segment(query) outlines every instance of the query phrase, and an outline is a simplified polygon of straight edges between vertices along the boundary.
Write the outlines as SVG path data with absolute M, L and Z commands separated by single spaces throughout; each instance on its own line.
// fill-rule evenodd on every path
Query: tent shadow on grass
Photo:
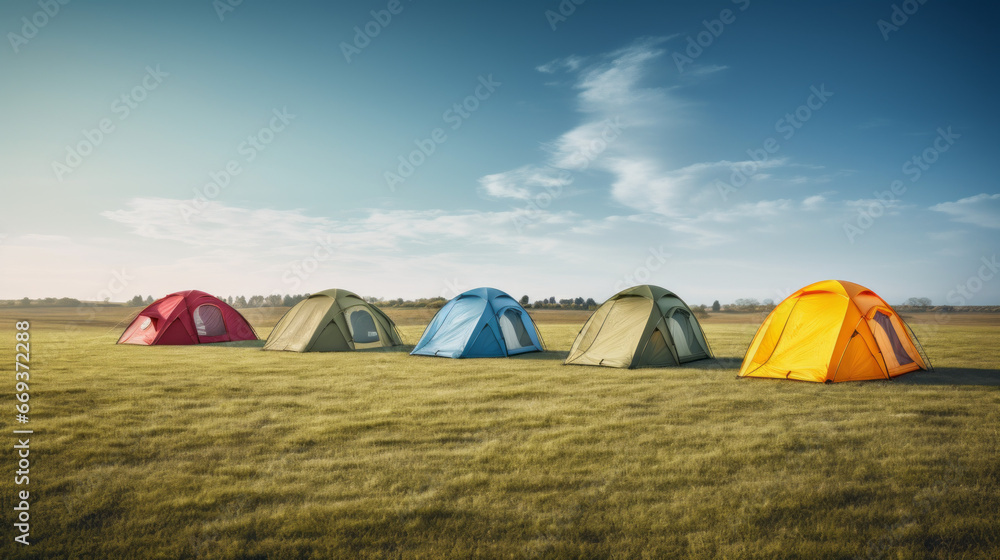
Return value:
M 201 346 L 210 347 L 214 347 L 257 348 L 263 348 L 267 340 L 253 340 L 251 341 L 240 341 L 206 344 Z M 397 345 L 389 347 L 364 349 L 351 351 L 355 353 L 408 353 L 415 347 L 412 345 Z M 323 354 L 338 354 L 344 352 L 316 352 Z
M 1000 370 L 994 369 L 954 368 L 936 368 L 932 371 L 916 371 L 895 378 L 892 382 L 897 383 L 916 385 L 964 385 L 987 386 L 1000 386 Z
M 258 340 L 234 341 L 217 343 L 205 344 L 204 347 L 237 347 L 258 348 L 262 348 L 267 340 L 260 339 Z
M 532 352 L 511 356 L 505 359 L 519 360 L 540 361 L 565 361 L 565 360 L 569 353 L 568 351 L 544 351 L 540 352 Z
M 718 358 L 703 359 L 683 364 L 682 368 L 705 370 L 738 370 L 743 361 L 742 357 L 716 357 Z

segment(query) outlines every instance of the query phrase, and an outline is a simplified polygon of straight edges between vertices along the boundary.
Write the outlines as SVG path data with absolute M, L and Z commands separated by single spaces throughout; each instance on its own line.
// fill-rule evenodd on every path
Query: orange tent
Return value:
M 835 382 L 892 378 L 919 369 L 929 369 L 929 363 L 922 354 L 914 337 L 898 314 L 881 298 L 869 289 L 852 282 L 829 280 L 816 283 L 799 290 L 780 303 L 768 316 L 758 330 L 747 352 L 739 372 L 739 377 L 757 377 L 791 379 L 818 382 Z

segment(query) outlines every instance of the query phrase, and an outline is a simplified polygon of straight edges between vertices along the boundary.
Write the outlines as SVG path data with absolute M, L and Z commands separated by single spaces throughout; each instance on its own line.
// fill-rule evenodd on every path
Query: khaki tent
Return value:
M 267 340 L 263 350 L 278 350 L 298 352 L 330 352 L 360 350 L 395 346 L 403 344 L 393 321 L 380 310 L 366 302 L 354 293 L 344 290 L 333 289 L 315 293 L 289 310 L 276 325 Z
M 713 356 L 701 327 L 691 310 L 680 298 L 668 290 L 653 285 L 640 285 L 620 292 L 601 305 L 584 325 L 573 344 L 565 364 L 590 365 L 624 368 L 674 366 Z
M 891 378 L 912 371 L 929 368 L 929 364 L 902 318 L 879 296 L 863 286 L 845 281 L 828 280 L 816 283 L 799 290 L 775 307 L 759 328 L 747 352 L 739 373 L 740 377 L 761 377 L 820 382 L 834 382 Z

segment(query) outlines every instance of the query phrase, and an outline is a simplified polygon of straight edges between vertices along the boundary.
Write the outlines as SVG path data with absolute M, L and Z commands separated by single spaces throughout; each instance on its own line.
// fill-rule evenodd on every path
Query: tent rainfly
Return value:
M 640 285 L 621 291 L 602 304 L 592 315 L 578 334 L 564 364 L 630 368 L 676 366 L 693 361 L 713 357 L 703 330 L 689 307 L 675 294 L 661 287 L 650 285 Z
M 258 340 L 257 334 L 241 314 L 223 301 L 204 292 L 191 290 L 171 294 L 154 302 L 141 311 L 119 338 L 118 344 L 149 345 L 185 345 L 248 340 Z
M 298 352 L 330 352 L 362 350 L 397 346 L 403 344 L 393 321 L 379 309 L 352 292 L 338 289 L 332 289 L 313 294 L 290 309 L 275 326 L 267 340 L 263 350 L 274 350 Z
M 508 294 L 493 288 L 477 288 L 463 293 L 448 302 L 440 309 L 426 329 L 411 355 L 463 358 L 504 357 L 525 353 L 544 350 L 541 338 L 532 320 L 526 310 Z
M 739 372 L 739 377 L 757 377 L 787 379 L 817 382 L 835 382 L 892 378 L 916 370 L 929 368 L 929 363 L 902 318 L 879 296 L 863 286 L 845 281 L 826 280 L 800 289 L 774 308 L 759 328 L 747 352 Z

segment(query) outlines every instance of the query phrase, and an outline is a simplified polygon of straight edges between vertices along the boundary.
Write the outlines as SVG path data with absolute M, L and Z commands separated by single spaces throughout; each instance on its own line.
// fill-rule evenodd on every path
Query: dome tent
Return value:
M 759 328 L 747 352 L 739 372 L 739 377 L 760 377 L 822 382 L 887 379 L 920 369 L 929 369 L 929 364 L 902 318 L 879 296 L 863 286 L 845 281 L 827 280 L 802 288 L 781 302 L 768 316 Z
M 623 368 L 675 366 L 713 356 L 701 326 L 688 306 L 675 294 L 661 287 L 650 285 L 640 285 L 621 291 L 602 304 L 590 317 L 578 334 L 564 363 L 575 365 L 588 365 Z
M 519 303 L 506 293 L 492 288 L 477 288 L 463 293 L 449 301 L 440 309 L 426 329 L 411 354 L 455 358 L 505 357 L 523 353 L 544 350 L 541 338 L 530 316 Z
M 298 352 L 330 352 L 360 350 L 397 346 L 403 344 L 393 321 L 379 309 L 352 292 L 338 289 L 332 289 L 316 293 L 292 307 L 279 321 L 271 332 L 263 349 Z
M 125 330 L 119 339 L 117 344 L 150 345 L 183 345 L 250 340 L 258 340 L 257 334 L 241 314 L 223 301 L 204 292 L 192 290 L 170 294 L 154 302 L 141 311 Z

